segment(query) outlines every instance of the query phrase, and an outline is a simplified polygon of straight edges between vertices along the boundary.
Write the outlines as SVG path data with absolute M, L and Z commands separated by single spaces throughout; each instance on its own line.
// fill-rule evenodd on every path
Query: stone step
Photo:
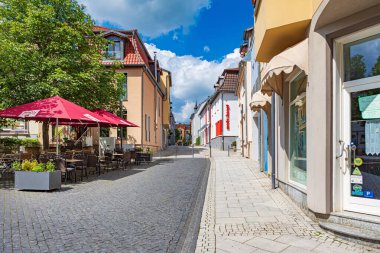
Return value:
M 333 223 L 326 221 L 320 221 L 319 224 L 321 227 L 327 230 L 343 236 L 361 240 L 366 241 L 372 243 L 379 244 L 380 242 L 380 233 L 377 231 L 369 230 L 350 226 L 334 223 Z
M 362 214 L 350 212 L 337 212 L 330 215 L 328 219 L 323 219 L 319 221 L 319 225 L 323 228 L 339 235 L 361 240 L 366 241 L 371 243 L 380 244 L 380 217 L 376 216 Z

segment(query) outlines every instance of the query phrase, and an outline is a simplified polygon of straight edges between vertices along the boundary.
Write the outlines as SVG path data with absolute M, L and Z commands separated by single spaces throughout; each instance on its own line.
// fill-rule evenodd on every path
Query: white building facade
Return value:
M 211 111 L 210 112 L 211 116 L 210 120 L 211 144 L 212 148 L 218 148 L 216 149 L 226 150 L 237 141 L 239 134 L 239 114 L 238 99 L 235 93 L 236 85 L 237 85 L 239 69 L 225 69 L 216 86 L 216 91 L 210 100 Z

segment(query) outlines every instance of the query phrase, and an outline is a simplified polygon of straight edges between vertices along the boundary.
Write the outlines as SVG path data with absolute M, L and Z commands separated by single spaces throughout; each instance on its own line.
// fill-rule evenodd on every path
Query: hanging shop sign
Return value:
M 230 130 L 230 108 L 229 104 L 226 104 L 226 129 L 229 130 Z
M 362 114 L 362 118 L 365 119 L 375 119 L 380 118 L 380 94 L 376 94 L 378 95 L 373 95 L 361 97 L 360 96 L 358 100 L 359 102 L 359 108 Z

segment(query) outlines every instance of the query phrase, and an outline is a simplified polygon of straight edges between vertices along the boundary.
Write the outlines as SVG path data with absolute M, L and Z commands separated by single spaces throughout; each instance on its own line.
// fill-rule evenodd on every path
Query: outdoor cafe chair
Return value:
M 131 169 L 131 152 L 126 152 L 123 154 L 122 165 L 123 169 L 126 169 L 126 167 L 129 163 Z
M 72 177 L 70 176 L 74 175 L 74 179 L 76 183 L 77 181 L 76 173 L 76 169 L 74 165 L 67 166 L 65 159 L 64 159 L 60 157 L 56 159 L 56 166 L 57 170 L 60 170 L 62 174 L 63 179 L 64 177 L 64 182 L 66 182 L 68 178 L 69 179 L 72 181 Z
M 80 153 L 77 153 L 73 155 L 73 159 L 81 160 L 83 161 L 77 162 L 75 163 L 76 167 L 76 169 L 81 171 L 81 180 L 83 180 L 83 177 L 84 173 L 87 179 L 88 177 L 88 173 L 86 163 L 86 156 L 84 154 Z
M 95 155 L 88 155 L 86 161 L 87 159 L 86 166 L 86 171 L 87 169 L 89 174 L 90 173 L 92 169 L 93 174 L 98 173 L 99 176 L 100 174 L 100 169 L 98 157 Z

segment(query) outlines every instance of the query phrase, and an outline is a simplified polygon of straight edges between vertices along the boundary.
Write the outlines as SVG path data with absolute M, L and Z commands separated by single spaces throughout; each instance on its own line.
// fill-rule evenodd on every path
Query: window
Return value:
M 148 117 L 146 113 L 145 116 L 145 141 L 148 141 Z
M 307 168 L 306 149 L 306 93 L 307 77 L 302 71 L 294 80 L 290 82 L 290 90 L 289 99 L 290 103 L 289 108 L 289 152 L 290 162 L 289 177 L 290 181 L 294 182 L 303 186 L 306 186 L 307 173 L 306 172 Z
M 127 73 L 124 73 L 125 77 L 126 78 L 123 78 L 121 82 L 122 86 L 122 91 L 121 98 L 119 99 L 124 100 L 128 100 L 128 80 Z
M 107 39 L 109 42 L 105 51 L 104 56 L 104 60 L 122 60 L 124 56 L 124 43 L 122 39 L 116 36 L 109 36 L 111 37 L 107 37 Z
M 150 143 L 151 139 L 151 120 L 149 115 L 148 117 L 148 140 Z
M 380 34 L 371 37 L 355 41 L 344 45 L 344 70 L 345 76 L 344 81 L 348 81 L 355 80 L 368 77 L 380 75 Z
M 28 130 L 28 124 L 26 121 L 22 120 L 17 120 L 13 122 L 6 126 L 0 126 L 0 131 L 8 132 L 21 133 L 26 133 Z

